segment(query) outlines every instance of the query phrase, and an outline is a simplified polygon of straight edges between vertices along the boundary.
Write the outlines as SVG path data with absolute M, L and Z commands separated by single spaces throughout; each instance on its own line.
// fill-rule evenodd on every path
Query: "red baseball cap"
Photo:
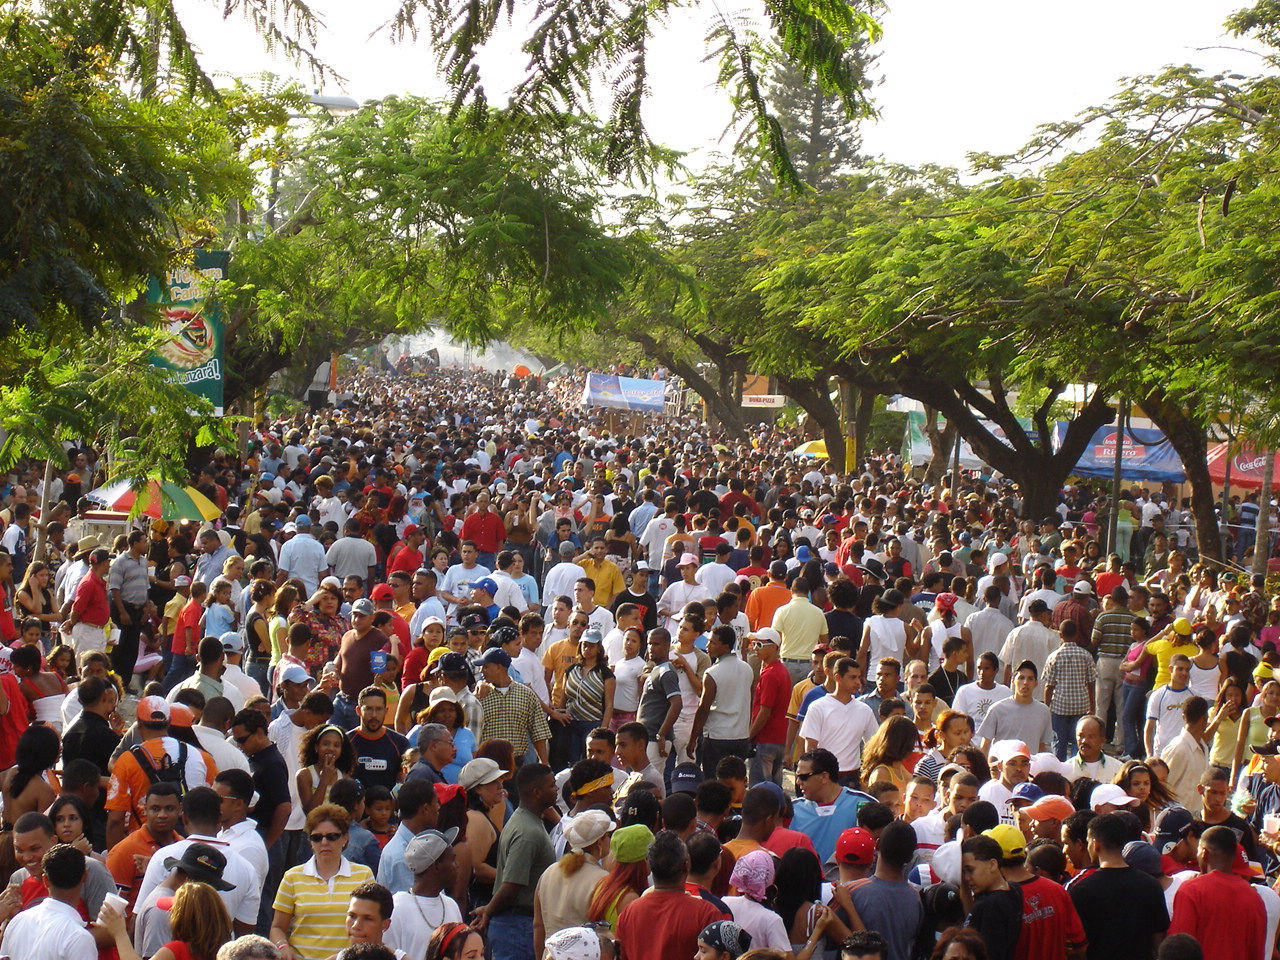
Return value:
M 1232 872 L 1239 876 L 1247 878 L 1255 877 L 1260 875 L 1261 871 L 1249 863 L 1248 859 L 1243 847 L 1237 843 L 1237 849 L 1235 858 L 1232 865 Z
M 389 584 L 381 583 L 373 587 L 370 596 L 374 601 L 391 600 L 394 598 L 394 590 Z
M 843 831 L 838 838 L 835 854 L 837 860 L 858 865 L 870 865 L 874 859 L 876 843 L 875 839 L 869 831 L 860 827 L 853 827 Z

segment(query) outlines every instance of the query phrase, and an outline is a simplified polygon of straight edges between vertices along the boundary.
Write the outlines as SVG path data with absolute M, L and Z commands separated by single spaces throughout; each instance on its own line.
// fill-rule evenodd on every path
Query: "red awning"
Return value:
M 1262 485 L 1266 455 L 1246 448 L 1237 448 L 1232 456 L 1230 481 L 1232 488 L 1259 489 Z M 1225 477 L 1227 443 L 1221 443 L 1208 450 L 1208 469 L 1211 480 L 1217 484 L 1223 484 Z M 1280 489 L 1280 451 L 1276 451 L 1273 469 L 1272 489 Z

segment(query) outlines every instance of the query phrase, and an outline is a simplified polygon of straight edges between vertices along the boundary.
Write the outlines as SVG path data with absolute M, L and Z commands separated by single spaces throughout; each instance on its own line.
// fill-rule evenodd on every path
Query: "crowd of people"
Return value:
M 1162 491 L 1132 488 L 1118 505 L 1135 526 L 1122 552 L 1101 549 L 1108 498 L 1084 483 L 1064 487 L 1053 515 L 1027 517 L 1016 485 L 978 471 L 927 485 L 891 455 L 868 457 L 856 471 L 792 452 L 801 435 L 763 425 L 751 438 L 727 438 L 695 417 L 630 417 L 625 435 L 580 402 L 581 382 L 438 368 L 423 375 L 354 377 L 338 406 L 254 425 L 245 452 L 218 451 L 193 482 L 222 512 L 215 521 L 131 521 L 111 543 L 95 532 L 91 491 L 103 481 L 93 445 L 70 450 L 47 489 L 43 463 L 8 478 L 0 521 L 0 865 L 11 877 L 0 899 L 0 957 L 16 960 L 480 960 L 1142 960 L 1272 960 L 1280 915 L 1280 766 L 1280 600 L 1171 544 L 1164 528 L 1174 508 Z

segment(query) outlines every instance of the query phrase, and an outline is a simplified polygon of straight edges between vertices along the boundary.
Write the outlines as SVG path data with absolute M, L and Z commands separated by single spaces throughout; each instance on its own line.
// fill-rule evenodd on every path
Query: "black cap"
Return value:
M 787 566 L 785 561 L 781 560 L 776 560 L 771 563 L 769 570 L 769 575 L 776 580 L 781 580 L 785 579 L 787 572 Z
M 470 667 L 466 655 L 452 651 L 441 656 L 438 662 L 438 669 L 443 673 L 471 673 Z
M 1275 756 L 1280 754 L 1280 741 L 1269 741 L 1260 746 L 1251 745 L 1250 748 L 1255 755 L 1262 756 Z
M 192 880 L 205 883 L 219 891 L 227 891 L 235 889 L 235 885 L 221 879 L 227 863 L 226 857 L 213 846 L 202 843 L 192 843 L 183 853 L 181 857 L 169 857 L 164 860 L 165 869 L 171 871 L 178 868 Z
M 885 569 L 881 561 L 873 557 L 864 560 L 862 567 L 864 571 L 872 575 L 875 579 L 884 580 L 886 575 Z

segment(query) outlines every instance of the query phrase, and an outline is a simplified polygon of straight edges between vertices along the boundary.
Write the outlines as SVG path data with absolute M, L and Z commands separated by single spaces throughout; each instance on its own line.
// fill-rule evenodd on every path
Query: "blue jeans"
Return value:
M 533 941 L 533 916 L 510 912 L 491 917 L 488 924 L 487 939 L 491 955 L 494 960 L 535 960 Z
M 1124 683 L 1123 688 L 1124 699 L 1122 715 L 1124 739 L 1124 753 L 1133 759 L 1143 759 L 1145 755 L 1145 748 L 1142 735 L 1147 693 L 1144 685 Z
M 195 658 L 185 654 L 173 654 L 170 668 L 163 682 L 166 693 L 179 683 L 193 674 L 195 665 Z
M 748 759 L 749 783 L 754 786 L 768 781 L 782 786 L 785 745 L 774 743 L 756 743 L 755 754 Z
M 358 725 L 359 721 L 357 714 L 357 704 L 354 698 L 350 698 L 340 692 L 333 700 L 333 711 L 330 722 L 344 730 L 350 731 Z
M 1063 715 L 1051 712 L 1051 722 L 1054 735 L 1054 752 L 1058 760 L 1063 761 L 1074 751 L 1075 743 L 1075 731 L 1076 725 L 1082 715 Z
M 257 682 L 264 696 L 269 696 L 269 678 L 271 666 L 269 660 L 264 660 L 260 661 L 251 661 L 248 663 L 246 673 Z

